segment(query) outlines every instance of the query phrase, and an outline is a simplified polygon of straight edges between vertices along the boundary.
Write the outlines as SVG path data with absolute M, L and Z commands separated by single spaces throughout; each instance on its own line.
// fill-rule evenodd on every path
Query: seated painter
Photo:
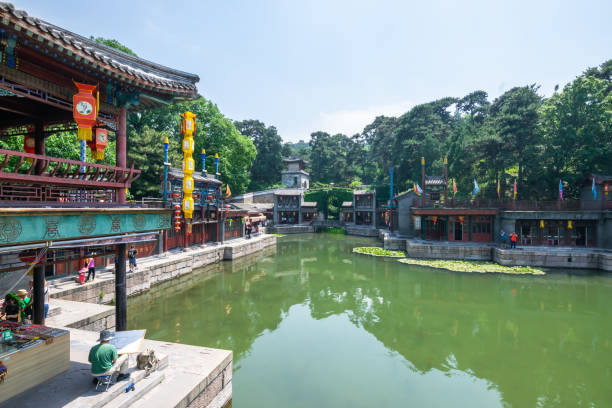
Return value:
M 110 344 L 110 340 L 114 337 L 114 333 L 104 329 L 100 334 L 99 343 L 90 349 L 88 360 L 91 364 L 91 373 L 93 377 L 110 376 L 119 371 L 117 382 L 131 377 L 128 371 L 129 365 L 129 356 L 126 354 L 118 356 L 117 350 L 115 346 Z M 95 378 L 94 383 L 98 380 Z

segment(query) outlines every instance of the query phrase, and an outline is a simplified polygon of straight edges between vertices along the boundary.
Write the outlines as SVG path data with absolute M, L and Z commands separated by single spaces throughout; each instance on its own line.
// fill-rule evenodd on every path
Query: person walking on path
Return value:
M 507 240 L 507 236 L 506 232 L 502 229 L 500 232 L 500 236 L 501 246 L 502 248 L 506 248 Z
M 130 272 L 134 272 L 137 266 L 136 261 L 136 256 L 137 252 L 133 244 L 132 244 L 128 252 L 129 266 L 129 268 Z
M 86 280 L 87 283 L 90 279 L 93 281 L 95 280 L 95 261 L 92 253 L 86 260 L 86 262 L 88 270 Z
M 516 233 L 517 232 L 512 232 L 510 239 L 511 249 L 515 249 L 517 243 L 518 237 Z

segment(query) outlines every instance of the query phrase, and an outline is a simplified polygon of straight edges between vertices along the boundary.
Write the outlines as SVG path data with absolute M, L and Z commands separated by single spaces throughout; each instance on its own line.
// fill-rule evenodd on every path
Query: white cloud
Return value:
M 414 103 L 410 101 L 402 101 L 398 103 L 368 107 L 363 109 L 349 110 L 343 110 L 327 113 L 321 113 L 315 130 L 321 130 L 331 134 L 342 133 L 350 136 L 356 133 L 360 133 L 366 125 L 370 124 L 378 116 L 384 115 L 387 116 L 398 116 L 403 114 L 413 107 Z
M 340 133 L 351 136 L 357 133 L 361 133 L 364 127 L 373 122 L 376 117 L 381 115 L 390 116 L 399 116 L 410 110 L 416 104 L 411 101 L 402 101 L 392 104 L 381 105 L 352 110 L 341 110 L 330 112 L 321 112 L 318 116 L 311 124 L 304 126 L 304 129 L 288 129 L 284 132 L 280 131 L 284 140 L 294 142 L 301 139 L 307 142 L 310 138 L 310 134 L 315 131 L 322 131 L 332 134 Z

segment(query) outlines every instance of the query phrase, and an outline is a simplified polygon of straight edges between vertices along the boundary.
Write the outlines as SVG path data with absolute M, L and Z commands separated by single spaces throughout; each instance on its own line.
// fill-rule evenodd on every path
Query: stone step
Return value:
M 62 310 L 60 306 L 54 307 L 50 305 L 49 310 L 47 317 L 49 317 L 47 318 L 60 315 Z
M 165 375 L 163 371 L 157 371 L 152 373 L 147 377 L 140 380 L 135 386 L 135 390 L 122 393 L 104 406 L 106 408 L 127 408 L 139 400 L 146 394 L 164 381 Z M 128 384 L 128 381 L 123 382 Z
M 91 389 L 86 393 L 73 400 L 63 408 L 101 408 L 106 406 L 123 394 L 125 394 L 125 389 L 132 381 L 136 389 L 140 388 L 140 382 L 146 379 L 144 370 L 138 370 L 134 367 L 130 367 L 130 379 L 116 382 L 105 391 L 96 391 L 93 383 Z M 158 367 L 156 372 L 150 375 L 157 374 L 168 366 L 168 355 L 158 355 L 159 361 Z M 149 391 L 153 387 L 145 388 Z

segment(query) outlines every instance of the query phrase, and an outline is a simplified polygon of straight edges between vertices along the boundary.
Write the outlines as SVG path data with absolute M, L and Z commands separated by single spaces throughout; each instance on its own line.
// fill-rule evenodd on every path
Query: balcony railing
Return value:
M 579 210 L 581 206 L 580 200 L 565 200 L 561 201 L 553 200 L 529 200 L 503 201 L 486 199 L 462 200 L 448 199 L 448 205 L 444 205 L 444 201 L 433 201 L 427 200 L 424 208 L 490 208 L 507 210 L 526 211 L 566 211 Z M 420 198 L 414 201 L 414 207 L 420 207 Z
M 116 195 L 116 190 L 127 188 L 140 176 L 140 170 L 104 165 L 0 149 L 0 204 L 4 201 L 16 202 L 21 201 L 32 202 L 83 203 L 110 203 L 115 201 Z

